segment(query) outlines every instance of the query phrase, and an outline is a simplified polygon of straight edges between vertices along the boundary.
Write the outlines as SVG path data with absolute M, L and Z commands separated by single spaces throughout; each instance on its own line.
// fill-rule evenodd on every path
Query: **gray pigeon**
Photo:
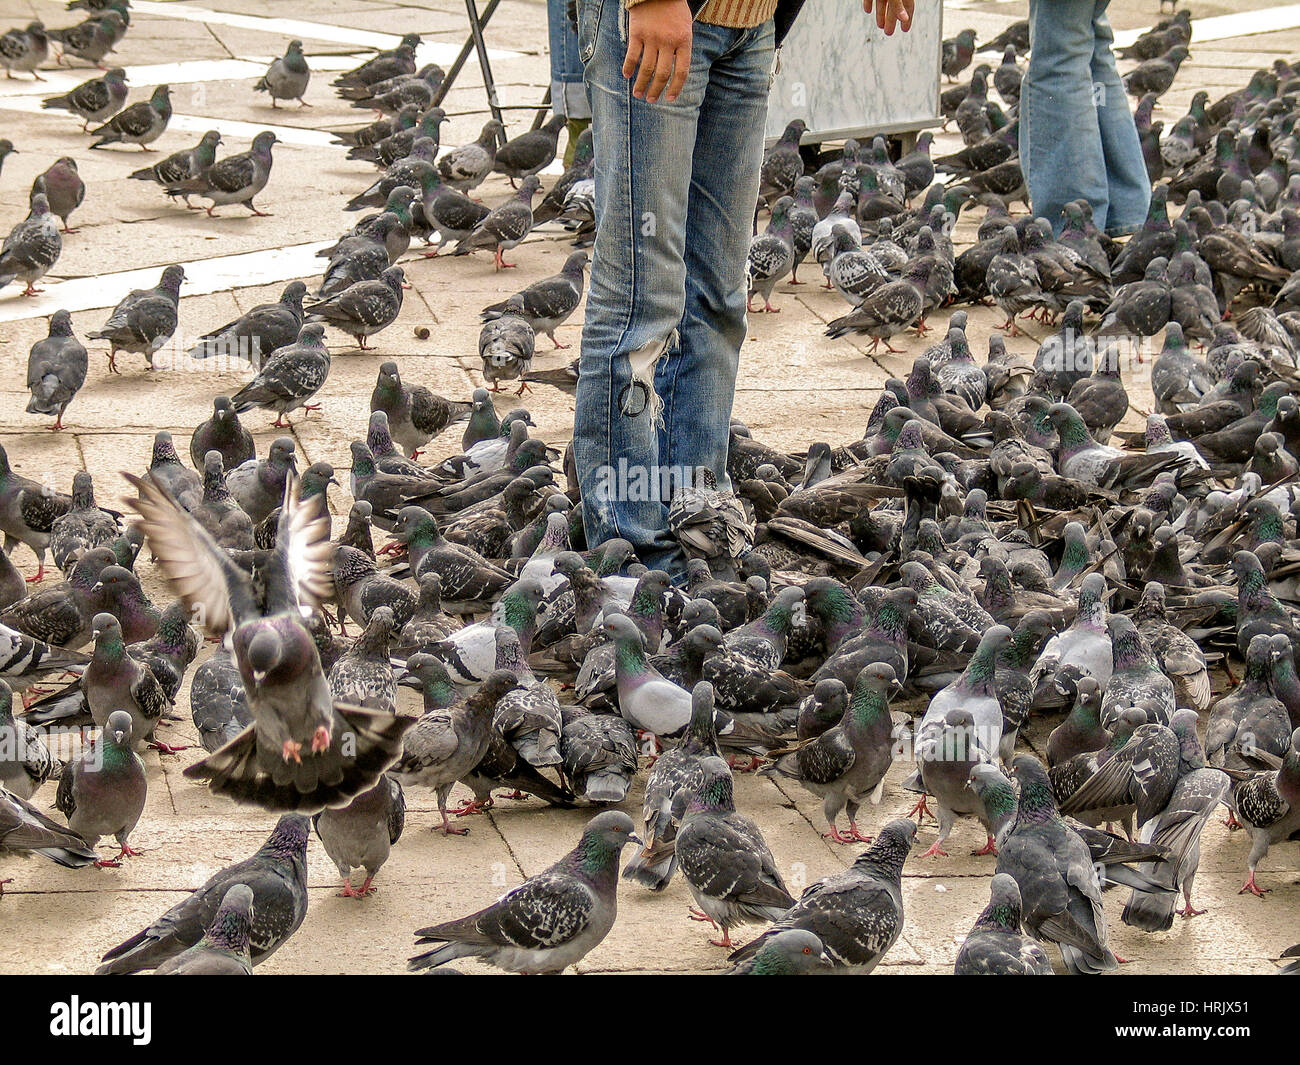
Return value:
M 508 141 L 497 150 L 493 167 L 494 171 L 507 175 L 512 183 L 542 171 L 555 160 L 559 134 L 565 127 L 568 120 L 565 115 L 556 114 L 542 126 L 528 131 Z
M 232 886 L 227 890 L 216 913 L 199 942 L 161 963 L 155 971 L 155 975 L 251 975 L 250 937 L 254 918 L 254 894 L 247 885 L 240 883 Z
M 608 714 L 596 714 L 577 704 L 563 704 L 561 708 L 563 729 L 560 741 L 563 772 L 578 795 L 594 803 L 620 803 L 626 798 L 638 765 L 638 751 L 635 735 L 630 725 L 620 716 Z
M 268 216 L 268 212 L 261 211 L 254 204 L 254 198 L 262 192 L 268 182 L 272 166 L 272 147 L 279 140 L 273 132 L 264 130 L 255 135 L 249 151 L 229 156 L 216 162 L 204 172 L 186 181 L 167 187 L 165 191 L 169 197 L 183 196 L 188 204 L 188 195 L 196 195 L 211 201 L 206 210 L 209 217 L 213 217 L 213 209 L 218 206 L 235 204 L 245 206 L 254 216 Z
M 180 287 L 186 276 L 181 265 L 172 265 L 164 269 L 158 287 L 146 290 L 134 290 L 120 301 L 102 328 L 87 334 L 88 339 L 105 339 L 110 342 L 109 367 L 111 372 L 118 373 L 114 358 L 119 350 L 144 354 L 150 370 L 154 369 L 153 355 L 170 339 L 178 324 L 178 307 Z
M 284 289 L 278 302 L 257 305 L 240 317 L 200 337 L 198 342 L 188 353 L 190 358 L 203 359 L 214 357 L 235 358 L 251 362 L 255 368 L 260 367 L 265 356 L 297 341 L 303 320 L 303 301 L 307 287 L 302 281 L 291 281 Z
M 47 33 L 42 22 L 35 20 L 22 29 L 14 28 L 0 36 L 0 65 L 6 69 L 6 78 L 12 78 L 14 70 L 30 72 L 35 80 L 44 81 L 37 72 L 37 68 L 48 59 L 49 49 Z
M 97 66 L 101 66 L 102 61 L 124 34 L 126 28 L 123 16 L 113 9 L 91 17 L 74 26 L 47 31 L 49 38 L 60 42 L 62 55 L 58 58 L 61 65 L 63 58 L 69 55 L 84 59 Z
M 492 717 L 498 700 L 517 683 L 515 675 L 503 670 L 490 674 L 476 692 L 463 704 L 453 705 L 454 696 L 449 681 L 442 688 L 446 696 L 433 705 L 426 704 L 426 711 L 404 737 L 402 755 L 391 768 L 392 775 L 408 784 L 419 784 L 434 790 L 442 820 L 441 830 L 447 835 L 468 833 L 468 828 L 451 826 L 446 805 L 447 799 L 455 783 L 473 770 L 487 753 L 492 727 Z M 412 655 L 407 664 L 403 685 L 420 685 L 428 697 L 437 690 L 436 681 L 446 677 L 446 668 L 430 654 Z
M 12 708 L 12 691 L 7 683 L 0 681 L 0 736 L 4 736 L 4 742 L 0 744 L 0 787 L 23 800 L 29 799 L 45 781 L 57 775 L 61 768 L 59 760 L 52 756 L 40 734 L 29 722 L 15 719 Z
M 805 890 L 797 902 L 762 936 L 730 955 L 730 960 L 739 962 L 754 956 L 771 938 L 789 929 L 804 929 L 819 937 L 837 973 L 870 974 L 897 940 L 902 931 L 904 918 L 901 884 L 902 867 L 915 838 L 916 826 L 907 819 L 888 821 L 877 839 L 847 870 L 821 879 Z
M 486 322 L 508 313 L 522 313 L 536 333 L 546 333 L 557 350 L 571 346 L 559 343 L 555 336 L 555 330 L 573 314 L 582 300 L 588 254 L 582 250 L 569 254 L 560 273 L 531 284 L 507 300 L 485 307 L 480 316 Z M 516 298 L 521 301 L 522 309 L 515 302 Z
M 223 649 L 219 649 L 195 671 L 190 690 L 191 716 L 203 748 L 209 752 L 215 751 L 235 739 L 253 720 L 247 705 L 243 682 L 239 669 L 230 653 Z
M 254 91 L 270 93 L 273 108 L 278 106 L 277 100 L 298 100 L 301 108 L 309 106 L 304 97 L 310 80 L 311 73 L 302 51 L 302 40 L 291 40 L 284 56 L 273 61 L 265 74 L 254 86 Z
M 178 955 L 202 939 L 232 887 L 243 883 L 253 893 L 253 920 L 250 927 L 249 950 L 251 963 L 256 965 L 279 949 L 303 922 L 308 908 L 306 853 L 310 824 L 306 816 L 290 814 L 281 817 L 265 843 L 253 856 L 220 870 L 200 887 L 146 928 L 106 953 L 95 975 L 134 973 L 158 968 L 163 962 Z
M 15 854 L 38 853 L 66 868 L 81 868 L 98 863 L 98 856 L 78 834 L 56 823 L 26 799 L 0 786 L 0 856 Z M 3 883 L 9 881 L 0 881 L 0 898 L 3 894 Z
M 1067 968 L 1073 974 L 1089 974 L 1114 970 L 1119 964 L 1107 944 L 1107 928 L 1099 880 L 1086 842 L 1060 818 L 1045 768 L 1035 757 L 1022 755 L 1013 760 L 1012 773 L 1020 787 L 1016 821 L 1000 845 L 996 872 L 1010 874 L 1019 886 L 1023 902 L 1022 917 L 1026 931 L 1041 942 L 1054 942 L 1059 946 Z
M 520 380 L 518 395 L 528 389 L 526 378 L 531 369 L 535 346 L 535 331 L 526 316 L 523 298 L 517 294 L 509 299 L 497 315 L 483 324 L 479 338 L 479 354 L 484 378 L 492 392 L 501 392 L 500 381 Z
M 508 892 L 489 907 L 460 919 L 416 931 L 419 944 L 444 944 L 408 959 L 408 968 L 414 971 L 435 967 L 461 957 L 475 957 L 510 972 L 556 974 L 580 961 L 606 937 L 616 919 L 618 871 L 621 850 L 628 842 L 638 842 L 631 817 L 620 811 L 598 813 L 587 825 L 576 848 L 553 865 Z
M 391 712 L 396 712 L 396 685 L 389 657 L 389 644 L 394 628 L 393 611 L 384 605 L 373 610 L 363 631 L 346 653 L 333 664 L 327 677 L 332 696 L 338 702 Z
M 1239 783 L 1232 794 L 1232 808 L 1237 818 L 1250 834 L 1253 845 L 1247 858 L 1248 876 L 1239 893 L 1250 893 L 1261 898 L 1271 889 L 1259 887 L 1256 882 L 1256 868 L 1273 843 L 1300 838 L 1300 728 L 1292 734 L 1290 746 L 1279 769 L 1258 774 Z
M 109 715 L 96 744 L 65 766 L 56 794 L 56 805 L 68 820 L 69 827 L 93 849 L 103 835 L 113 835 L 121 849 L 115 859 L 95 861 L 95 865 L 117 867 L 123 857 L 140 855 L 129 844 L 129 838 L 144 808 L 147 791 L 144 764 L 133 749 L 132 718 L 124 709 Z
M 50 319 L 48 336 L 31 347 L 28 360 L 27 383 L 31 396 L 26 408 L 27 413 L 55 416 L 55 422 L 50 428 L 56 431 L 63 429 L 62 417 L 70 403 L 85 382 L 88 366 L 87 350 L 74 335 L 69 311 L 59 309 Z
M 343 886 L 337 895 L 347 898 L 364 898 L 373 893 L 372 880 L 388 858 L 391 846 L 396 844 L 402 833 L 405 821 L 406 804 L 401 784 L 385 773 L 373 788 L 358 795 L 345 807 L 327 809 L 313 817 L 313 823 L 329 857 L 334 863 L 343 879 Z M 364 868 L 367 877 L 358 889 L 351 885 L 351 869 Z
M 230 638 L 255 723 L 230 743 L 184 771 L 192 778 L 209 779 L 211 791 L 274 811 L 314 811 L 341 804 L 374 784 L 399 753 L 402 733 L 414 723 L 384 712 L 336 703 L 330 693 L 315 643 L 302 618 L 318 607 L 330 593 L 329 523 L 323 494 L 301 500 L 296 476 L 289 475 L 273 550 L 260 558 L 255 579 L 233 564 L 197 523 L 154 483 L 127 474 L 140 496 L 131 502 L 162 573 L 209 633 Z
M 198 474 L 183 465 L 177 453 L 170 432 L 161 429 L 155 436 L 148 476 L 154 482 L 160 485 L 187 511 L 202 500 L 202 479 Z
M 732 967 L 725 975 L 802 975 L 827 973 L 833 968 L 833 962 L 825 952 L 821 940 L 814 934 L 804 929 L 796 928 L 781 931 L 768 938 L 755 954 Z
M 25 282 L 24 296 L 35 296 L 44 290 L 35 288 L 35 282 L 43 278 L 60 256 L 63 242 L 56 220 L 43 193 L 38 192 L 32 197 L 29 215 L 14 226 L 0 247 L 0 288 L 15 280 Z
M 341 292 L 304 308 L 311 320 L 328 322 L 354 338 L 362 350 L 368 350 L 365 338 L 378 332 L 394 322 L 401 311 L 405 284 L 403 268 L 394 266 L 385 269 L 378 279 L 359 281 Z
M 376 385 L 371 397 L 370 408 L 372 412 L 382 410 L 387 415 L 391 437 L 406 450 L 409 457 L 414 459 L 422 447 L 452 424 L 467 419 L 472 409 L 472 403 L 445 399 L 421 385 L 409 386 L 403 382 L 395 362 L 387 361 L 381 364 Z
M 452 254 L 457 255 L 467 254 L 476 248 L 494 248 L 495 270 L 516 266 L 505 261 L 502 254 L 521 243 L 532 230 L 534 222 L 531 204 L 533 196 L 540 190 L 540 182 L 534 174 L 523 179 L 515 196 L 494 209 L 479 222 L 471 232 L 458 243 Z
M 147 146 L 161 136 L 170 121 L 172 110 L 169 86 L 164 84 L 156 87 L 149 101 L 138 101 L 115 115 L 106 123 L 90 133 L 98 138 L 90 147 L 99 148 L 112 144 L 138 144 L 142 150 L 150 150 Z
M 504 133 L 504 125 L 493 118 L 486 123 L 476 141 L 449 151 L 438 160 L 437 168 L 443 183 L 458 192 L 467 193 L 480 184 L 493 171 L 499 139 Z
M 979 916 L 959 951 L 955 965 L 955 975 L 1053 975 L 1051 964 L 1041 946 L 1021 931 L 1021 895 L 1016 879 L 1005 873 L 998 873 L 992 879 L 990 886 L 990 903 Z
M 124 68 L 110 68 L 103 76 L 86 81 L 64 95 L 47 98 L 42 101 L 42 109 L 64 109 L 83 119 L 83 132 L 88 131 L 90 123 L 104 123 L 122 108 L 128 94 Z
M 731 771 L 720 757 L 706 757 L 699 762 L 703 777 L 682 820 L 674 845 L 680 869 L 702 914 L 722 932 L 722 939 L 711 941 L 717 946 L 731 948 L 730 929 L 744 923 L 778 920 L 795 902 L 789 893 L 775 861 L 755 821 L 735 810 Z
M 278 415 L 272 427 L 283 428 L 289 424 L 283 420 L 287 414 L 302 406 L 306 411 L 319 410 L 321 405 L 308 402 L 327 382 L 331 365 L 330 353 L 324 342 L 325 327 L 319 322 L 309 322 L 301 327 L 295 342 L 274 351 L 265 359 L 255 377 L 231 397 L 231 405 L 237 413 L 244 413 L 255 408 L 274 410 Z
M 263 459 L 250 459 L 226 474 L 226 484 L 230 493 L 256 525 L 282 504 L 287 483 L 296 470 L 296 446 L 292 437 L 282 436 L 274 441 Z
M 1193 908 L 1192 892 L 1200 858 L 1200 837 L 1212 813 L 1228 796 L 1231 783 L 1226 773 L 1207 765 L 1197 733 L 1197 714 L 1193 709 L 1179 709 L 1171 719 L 1170 728 L 1180 743 L 1178 779 L 1162 809 L 1139 826 L 1138 842 L 1167 848 L 1172 856 L 1174 884 L 1183 892 L 1184 909 L 1175 911 L 1176 893 L 1132 892 L 1121 917 L 1124 923 L 1148 931 L 1163 931 L 1172 927 L 1174 912 L 1188 920 L 1206 911 Z M 1160 876 L 1155 866 L 1147 862 L 1138 869 L 1149 876 Z M 1146 768 L 1137 771 L 1145 778 Z
M 850 701 L 839 724 L 781 757 L 764 773 L 783 776 L 799 781 L 807 790 L 823 798 L 823 812 L 829 829 L 825 834 L 838 843 L 871 840 L 858 829 L 856 819 L 860 803 L 866 798 L 878 803 L 885 776 L 893 760 L 893 726 L 888 700 L 902 688 L 893 667 L 879 662 L 864 668 L 858 675 Z M 850 825 L 849 836 L 841 835 L 836 825 L 837 816 L 847 807 Z
M 151 181 L 166 188 L 181 186 L 196 179 L 200 179 L 214 163 L 218 145 L 222 143 L 221 134 L 215 130 L 208 130 L 194 147 L 175 152 L 155 164 L 132 172 L 128 177 L 137 180 Z M 189 193 L 181 193 L 188 209 L 199 210 L 197 206 L 189 203 Z
M 213 401 L 213 414 L 195 428 L 190 445 L 190 455 L 192 463 L 196 469 L 204 468 L 208 451 L 217 451 L 221 458 L 223 469 L 229 471 L 256 457 L 255 443 L 251 433 L 242 425 L 227 396 L 216 396 Z
M 751 240 L 748 252 L 747 267 L 748 284 L 747 309 L 753 312 L 752 301 L 755 295 L 762 296 L 764 312 L 778 312 L 771 304 L 770 299 L 774 287 L 792 272 L 794 264 L 793 231 L 790 216 L 795 201 L 789 196 L 782 196 L 772 207 L 771 219 L 764 233 L 755 235 Z

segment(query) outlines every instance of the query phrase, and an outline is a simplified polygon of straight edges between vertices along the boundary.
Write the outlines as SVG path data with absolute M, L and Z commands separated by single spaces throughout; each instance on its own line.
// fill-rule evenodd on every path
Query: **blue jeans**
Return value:
M 597 226 L 577 388 L 574 445 L 588 543 L 597 544 L 618 536 L 630 541 L 644 564 L 681 576 L 685 559 L 666 522 L 673 486 L 698 482 L 700 469 L 710 469 L 721 488 L 730 487 L 726 472 L 730 421 L 740 349 L 746 333 L 746 264 L 758 187 L 773 50 L 773 22 L 748 30 L 695 23 L 690 72 L 678 101 L 651 103 L 632 97 L 632 82 L 623 77 L 627 16 L 618 0 L 579 0 L 579 34 L 593 119 Z
M 552 110 L 571 119 L 585 119 L 591 117 L 583 81 L 583 64 L 580 57 L 578 37 L 567 14 L 567 0 L 547 0 L 547 11 L 551 77 L 551 90 Z
M 1114 237 L 1140 229 L 1149 207 L 1150 186 L 1139 139 L 1111 48 L 1114 35 L 1105 12 L 1109 0 L 1030 0 L 1031 57 L 1022 87 L 1019 138 L 1020 153 L 1035 214 L 1050 221 L 1058 234 L 1063 226 L 1062 207 L 1073 199 L 1086 199 L 1092 206 L 1095 225 Z

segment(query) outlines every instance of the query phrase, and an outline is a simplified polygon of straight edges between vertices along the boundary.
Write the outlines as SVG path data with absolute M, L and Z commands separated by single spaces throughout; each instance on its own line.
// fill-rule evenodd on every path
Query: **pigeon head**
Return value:
M 869 693 L 887 700 L 899 694 L 903 687 L 893 667 L 883 662 L 877 662 L 862 668 L 855 682 L 854 695 L 855 702 L 862 694 Z
M 642 843 L 635 833 L 635 826 L 630 816 L 619 810 L 607 810 L 597 815 L 588 822 L 578 846 L 576 855 L 580 870 L 590 875 L 606 872 L 616 872 L 619 856 L 623 847 L 630 843 Z
M 1046 769 L 1038 759 L 1030 755 L 1020 755 L 1015 758 L 1011 768 L 1012 776 L 1019 788 L 1019 807 L 1022 815 L 1029 820 L 1042 820 L 1055 817 L 1057 813 L 1056 802 Z
M 299 814 L 286 814 L 280 818 L 263 847 L 261 852 L 283 857 L 305 857 L 310 827 L 310 820 L 307 816 Z
M 124 710 L 116 710 L 109 715 L 103 730 L 103 737 L 107 743 L 115 747 L 129 747 L 132 738 L 133 722 L 130 713 Z
M 284 652 L 284 645 L 278 633 L 272 628 L 263 626 L 254 635 L 246 647 L 244 657 L 247 666 L 255 681 L 260 682 L 281 663 Z
M 714 624 L 696 624 L 686 634 L 684 642 L 693 654 L 702 658 L 723 646 L 723 636 L 721 632 Z
M 786 929 L 768 935 L 753 960 L 751 973 L 771 975 L 792 975 L 825 972 L 834 968 L 832 960 L 825 952 L 821 939 L 813 933 L 803 929 Z

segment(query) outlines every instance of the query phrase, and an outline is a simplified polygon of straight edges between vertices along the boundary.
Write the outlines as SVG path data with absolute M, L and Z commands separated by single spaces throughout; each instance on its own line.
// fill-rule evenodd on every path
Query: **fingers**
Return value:
M 637 70 L 637 64 L 642 55 L 644 45 L 639 33 L 632 31 L 629 36 L 628 46 L 622 70 L 623 77 L 630 79 Z
M 691 59 L 692 47 L 689 41 L 675 53 L 675 66 L 672 78 L 668 86 L 666 97 L 667 102 L 674 102 L 678 97 L 683 89 L 691 67 Z

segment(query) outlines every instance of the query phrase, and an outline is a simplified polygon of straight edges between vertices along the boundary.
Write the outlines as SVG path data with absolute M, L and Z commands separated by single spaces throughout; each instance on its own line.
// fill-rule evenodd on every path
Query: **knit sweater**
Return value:
M 708 24 L 734 28 L 750 28 L 758 26 L 772 18 L 777 6 L 777 0 L 707 0 L 695 20 Z M 624 0 L 625 6 L 630 8 L 644 0 Z

